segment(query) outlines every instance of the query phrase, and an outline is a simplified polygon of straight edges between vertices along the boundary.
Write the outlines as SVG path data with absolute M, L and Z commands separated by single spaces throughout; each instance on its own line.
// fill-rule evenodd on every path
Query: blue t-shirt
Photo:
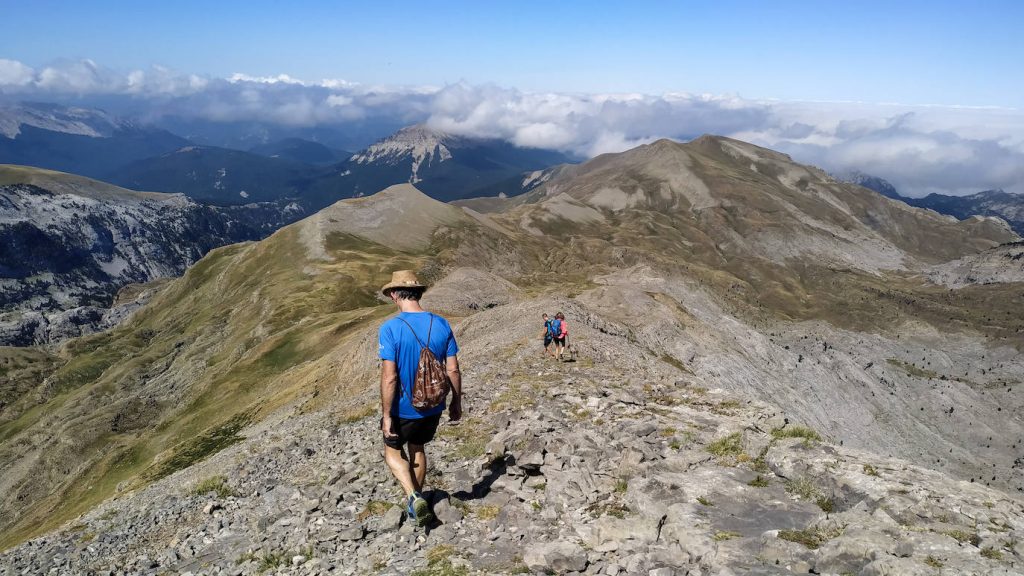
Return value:
M 427 343 L 435 357 L 444 364 L 447 357 L 457 355 L 458 349 L 454 335 L 446 319 L 428 312 L 402 312 L 396 317 L 385 322 L 379 330 L 379 356 L 381 360 L 394 361 L 397 365 L 400 389 L 392 406 L 392 415 L 405 419 L 417 419 L 440 414 L 445 410 L 445 402 L 431 410 L 419 411 L 414 408 L 411 401 L 413 385 L 421 351 L 420 342 Z M 429 330 L 430 343 L 426 342 Z

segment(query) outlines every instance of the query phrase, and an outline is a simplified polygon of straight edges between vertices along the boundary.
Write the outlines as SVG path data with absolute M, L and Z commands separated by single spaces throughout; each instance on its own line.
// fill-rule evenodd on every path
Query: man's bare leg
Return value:
M 408 443 L 408 469 L 414 484 L 416 492 L 422 491 L 425 481 L 427 466 L 427 459 L 423 445 L 416 445 Z
M 408 497 L 418 490 L 412 473 L 411 454 L 409 463 L 402 456 L 401 450 L 385 445 L 384 450 L 384 455 L 385 461 L 396 479 L 397 479 Z M 424 457 L 424 464 L 425 466 L 425 454 Z M 422 454 L 422 445 L 420 449 Z

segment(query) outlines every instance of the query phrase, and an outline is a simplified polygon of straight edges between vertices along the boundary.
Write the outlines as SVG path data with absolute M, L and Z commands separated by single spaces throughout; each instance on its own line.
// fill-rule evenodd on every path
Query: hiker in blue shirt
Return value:
M 544 322 L 543 343 L 544 349 L 541 355 L 549 355 L 552 357 L 556 357 L 551 347 L 555 337 L 555 332 L 552 324 L 553 320 L 549 318 L 548 313 L 543 313 L 542 318 Z
M 393 272 L 392 280 L 381 291 L 399 307 L 399 314 L 384 323 L 379 329 L 379 356 L 382 361 L 381 380 L 382 417 L 380 422 L 383 437 L 385 461 L 407 495 L 406 510 L 409 518 L 423 527 L 434 517 L 428 503 L 421 495 L 427 468 L 425 445 L 433 439 L 445 406 L 444 400 L 432 408 L 418 409 L 412 405 L 413 388 L 423 347 L 428 347 L 436 359 L 443 364 L 451 385 L 451 396 L 448 408 L 450 421 L 458 421 L 462 414 L 461 375 L 457 357 L 458 347 L 449 324 L 444 318 L 423 310 L 419 302 L 426 288 L 410 270 Z M 402 447 L 407 444 L 408 455 L 403 455 Z

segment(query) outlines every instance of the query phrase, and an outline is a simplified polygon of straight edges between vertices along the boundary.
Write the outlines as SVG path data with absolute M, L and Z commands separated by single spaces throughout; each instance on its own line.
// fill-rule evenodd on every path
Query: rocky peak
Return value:
M 452 155 L 448 146 L 451 137 L 421 124 L 404 128 L 351 157 L 351 161 L 361 164 L 380 162 L 390 164 L 411 162 L 410 184 L 420 182 L 418 173 L 421 166 L 444 162 L 451 159 Z
M 124 315 L 110 313 L 107 309 L 120 289 L 127 285 L 178 276 L 211 249 L 230 243 L 261 238 L 300 214 L 290 207 L 266 204 L 222 208 L 202 205 L 180 195 L 136 192 L 81 177 L 35 168 L 0 165 L 0 289 L 0 345 L 22 346 L 51 343 L 109 327 L 124 319 Z

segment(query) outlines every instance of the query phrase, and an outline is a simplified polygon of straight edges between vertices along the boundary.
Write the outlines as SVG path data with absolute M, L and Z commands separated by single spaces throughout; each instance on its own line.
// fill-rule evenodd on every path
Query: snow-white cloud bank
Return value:
M 373 117 L 404 123 L 425 122 L 437 129 L 458 134 L 505 139 L 520 146 L 554 148 L 584 156 L 619 151 L 662 137 L 686 139 L 705 133 L 727 135 L 789 153 L 796 159 L 837 172 L 858 170 L 888 179 L 902 192 L 914 195 L 936 192 L 961 194 L 995 187 L 1024 193 L 1024 110 L 1009 109 L 883 104 L 759 101 L 736 96 L 677 93 L 663 95 L 532 93 L 489 85 L 477 86 L 462 83 L 440 87 L 402 87 L 365 85 L 337 79 L 305 81 L 284 74 L 265 78 L 238 73 L 226 79 L 179 73 L 159 66 L 125 73 L 111 71 L 89 60 L 66 62 L 36 69 L 14 60 L 0 59 L 0 93 L 4 98 L 70 102 L 106 98 L 145 120 L 168 115 L 218 122 L 253 121 L 292 126 L 339 126 Z

